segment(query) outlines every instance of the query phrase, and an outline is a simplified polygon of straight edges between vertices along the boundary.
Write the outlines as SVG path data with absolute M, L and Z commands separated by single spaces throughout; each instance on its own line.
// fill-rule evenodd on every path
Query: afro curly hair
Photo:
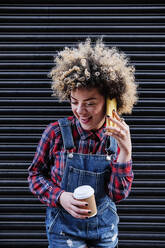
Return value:
M 117 108 L 119 114 L 127 113 L 131 113 L 133 106 L 137 101 L 137 87 L 134 76 L 135 68 L 131 65 L 129 63 L 128 59 L 124 53 L 119 51 L 114 47 L 110 48 L 105 46 L 102 39 L 97 40 L 93 47 L 91 41 L 88 37 L 84 43 L 79 43 L 77 48 L 71 48 L 65 47 L 64 50 L 60 51 L 55 58 L 55 67 L 53 67 L 49 75 L 53 79 L 52 85 L 53 95 L 58 97 L 61 100 L 70 100 L 70 95 L 72 90 L 83 87 L 88 88 L 98 88 L 99 92 L 107 98 L 108 97 L 111 99 L 115 97 L 117 101 Z

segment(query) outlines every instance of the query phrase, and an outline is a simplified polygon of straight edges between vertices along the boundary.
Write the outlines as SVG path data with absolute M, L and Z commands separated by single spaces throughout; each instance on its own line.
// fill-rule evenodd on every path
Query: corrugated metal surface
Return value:
M 59 103 L 56 99 L 51 97 L 50 82 L 47 75 L 53 64 L 53 55 L 67 44 L 71 46 L 89 36 L 94 38 L 104 34 L 104 40 L 108 45 L 116 46 L 127 53 L 136 67 L 136 77 L 139 84 L 139 101 L 131 116 L 126 116 L 126 120 L 131 129 L 133 145 L 133 154 L 135 178 L 131 194 L 129 198 L 118 205 L 118 210 L 120 217 L 120 223 L 119 248 L 135 247 L 165 247 L 165 180 L 165 69 L 165 4 L 158 4 L 158 1 L 139 1 L 132 4 L 130 0 L 123 4 L 118 1 L 114 1 L 110 4 L 106 2 L 98 5 L 85 1 L 82 5 L 73 0 L 71 5 L 66 1 L 61 4 L 54 1 L 12 1 L 5 0 L 0 2 L 0 131 L 0 247 L 5 248 L 10 247 L 47 247 L 44 223 L 45 207 L 29 192 L 27 180 L 27 169 L 32 160 L 37 144 L 44 129 L 48 123 L 71 113 L 68 103 Z

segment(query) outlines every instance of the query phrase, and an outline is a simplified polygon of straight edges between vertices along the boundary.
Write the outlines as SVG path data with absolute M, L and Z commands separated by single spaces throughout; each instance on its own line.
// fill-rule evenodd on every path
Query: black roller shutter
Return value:
M 27 169 L 31 162 L 38 142 L 44 129 L 47 124 L 60 118 L 72 114 L 68 102 L 60 103 L 51 96 L 50 82 L 47 75 L 53 64 L 53 55 L 66 45 L 72 46 L 88 37 L 96 38 L 103 34 L 105 42 L 111 46 L 116 46 L 128 54 L 136 68 L 136 78 L 139 84 L 139 100 L 131 116 L 126 116 L 126 121 L 130 125 L 133 144 L 133 156 L 135 177 L 131 193 L 128 199 L 118 204 L 118 212 L 120 216 L 119 235 L 119 248 L 156 247 L 165 247 L 165 180 L 165 57 L 165 3 L 161 4 L 157 1 L 104 1 L 99 1 L 103 4 L 95 4 L 91 1 L 73 1 L 69 3 L 65 1 L 17 1 L 1 0 L 0 5 L 0 130 L 0 247 L 4 248 L 21 247 L 47 248 L 47 243 L 44 224 L 45 208 L 29 191 L 27 180 Z

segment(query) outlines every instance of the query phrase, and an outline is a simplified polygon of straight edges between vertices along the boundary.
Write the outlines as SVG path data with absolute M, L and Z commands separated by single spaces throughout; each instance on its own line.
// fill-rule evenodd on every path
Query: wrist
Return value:
M 132 158 L 132 153 L 130 152 L 127 153 L 120 151 L 118 158 L 117 157 L 117 162 L 120 163 L 125 163 L 129 162 Z
M 58 198 L 58 202 L 61 206 L 61 198 L 64 196 L 62 196 L 65 191 L 61 191 L 61 192 Z

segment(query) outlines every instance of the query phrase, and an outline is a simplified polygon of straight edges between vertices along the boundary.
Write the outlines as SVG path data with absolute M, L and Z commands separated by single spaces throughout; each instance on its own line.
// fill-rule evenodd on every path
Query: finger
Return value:
M 92 213 L 91 212 L 91 210 L 89 209 L 79 208 L 74 206 L 73 205 L 72 210 L 78 214 L 88 216 L 88 214 Z
M 110 120 L 114 123 L 121 129 L 125 129 L 126 125 L 122 125 L 125 124 L 119 120 L 116 119 L 109 116 L 108 115 L 109 120 Z M 114 128 L 116 127 L 113 127 L 109 126 L 105 129 L 109 128 L 107 129 L 116 130 Z
M 108 127 L 106 128 L 105 129 L 106 133 L 105 134 L 108 132 L 109 133 L 114 133 L 118 134 L 120 132 L 124 130 L 125 129 L 123 129 L 119 127 Z
M 84 207 L 88 206 L 88 202 L 76 200 L 74 197 L 72 203 L 74 206 L 83 207 Z
M 121 121 L 121 119 L 117 112 L 114 110 L 113 109 L 112 115 L 113 119 L 115 119 L 119 121 Z M 111 117 L 109 116 L 107 115 L 107 117 Z
M 80 219 L 84 219 L 88 218 L 88 216 L 82 215 L 75 212 L 71 210 L 68 212 L 74 217 Z
M 113 111 L 114 117 L 119 121 L 120 121 L 120 117 L 116 111 L 114 109 Z
M 71 211 L 70 214 L 74 217 L 78 219 L 85 219 L 89 218 L 89 216 L 81 215 Z
M 118 138 L 124 139 L 125 137 L 125 132 L 120 129 L 119 131 L 113 133 L 113 137 L 115 138 L 120 137 Z
M 125 121 L 124 118 L 120 117 L 116 111 L 114 109 L 113 111 L 114 117 L 119 121 L 122 123 L 126 122 Z
M 116 131 L 116 130 L 113 132 L 109 132 L 108 130 L 105 134 L 105 135 L 112 136 L 115 138 L 118 138 L 119 137 L 123 139 L 125 136 L 125 132 L 120 129 L 121 130 Z
M 113 133 L 109 131 L 107 131 L 106 133 L 105 131 L 105 135 L 109 136 L 113 136 Z
M 74 215 L 75 216 L 77 217 L 75 218 L 84 218 L 89 217 L 89 215 L 91 212 L 91 210 L 87 209 L 80 208 L 73 206 L 71 210 L 71 211 Z
M 114 110 L 113 111 L 113 116 L 112 114 L 113 119 L 115 119 L 119 121 L 120 122 L 125 125 L 126 124 L 124 118 L 120 117 L 118 113 Z

